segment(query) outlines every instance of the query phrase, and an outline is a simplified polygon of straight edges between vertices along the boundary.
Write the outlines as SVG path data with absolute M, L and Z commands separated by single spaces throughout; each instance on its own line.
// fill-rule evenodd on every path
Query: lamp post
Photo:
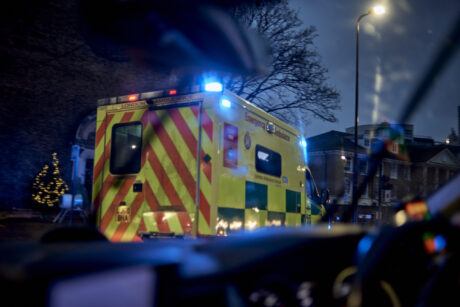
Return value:
M 356 29 L 357 36 L 356 43 L 356 66 L 355 89 L 355 108 L 354 141 L 355 145 L 354 152 L 353 164 L 354 168 L 353 175 L 353 200 L 352 204 L 353 208 L 353 223 L 357 223 L 357 206 L 358 200 L 357 196 L 358 176 L 359 167 L 358 166 L 358 126 L 359 118 L 358 114 L 359 104 L 359 36 L 360 22 L 362 18 L 371 14 L 375 14 L 380 15 L 385 13 L 385 8 L 379 5 L 374 7 L 366 13 L 359 16 L 357 20 Z

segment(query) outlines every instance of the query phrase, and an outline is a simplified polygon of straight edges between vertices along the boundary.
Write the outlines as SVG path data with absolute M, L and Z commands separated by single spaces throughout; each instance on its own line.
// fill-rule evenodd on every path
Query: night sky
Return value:
M 299 10 L 299 16 L 306 25 L 315 25 L 318 36 L 315 41 L 325 67 L 329 70 L 330 84 L 338 89 L 342 96 L 342 110 L 336 113 L 339 120 L 337 123 L 327 123 L 314 119 L 309 127 L 308 137 L 332 130 L 344 131 L 346 127 L 354 126 L 356 31 L 356 19 L 377 4 L 385 5 L 387 12 L 383 16 L 370 15 L 362 19 L 360 31 L 360 124 L 379 123 L 383 121 L 394 122 L 399 115 L 404 105 L 438 49 L 442 40 L 447 34 L 460 10 L 460 0 L 401 0 L 395 1 L 383 0 L 379 2 L 359 0 L 330 0 L 326 1 L 312 0 L 291 0 L 292 6 Z M 410 122 L 415 126 L 414 135 L 432 136 L 436 141 L 444 141 L 453 127 L 458 134 L 457 108 L 460 104 L 460 51 L 456 55 Z

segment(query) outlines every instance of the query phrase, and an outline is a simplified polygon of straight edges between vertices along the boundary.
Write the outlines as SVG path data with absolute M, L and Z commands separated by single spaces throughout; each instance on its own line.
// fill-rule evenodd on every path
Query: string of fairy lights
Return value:
M 54 207 L 58 203 L 60 196 L 70 189 L 62 178 L 59 168 L 59 161 L 57 157 L 57 153 L 52 153 L 53 160 L 52 165 L 53 169 L 50 175 L 50 168 L 46 163 L 43 168 L 35 178 L 32 189 L 33 190 L 32 195 L 33 200 L 42 205 L 46 205 L 49 207 Z M 52 178 L 49 176 L 52 175 Z

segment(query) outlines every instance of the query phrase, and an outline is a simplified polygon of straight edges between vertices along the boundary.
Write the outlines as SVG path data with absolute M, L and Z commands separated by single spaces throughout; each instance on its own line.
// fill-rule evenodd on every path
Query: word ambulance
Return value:
M 318 193 L 306 163 L 306 143 L 298 131 L 229 91 L 218 88 L 217 92 L 202 91 L 198 88 L 196 93 L 182 93 L 175 90 L 149 92 L 140 94 L 102 99 L 98 102 L 93 184 L 93 212 L 97 212 L 98 228 L 112 241 L 139 241 L 143 236 L 216 235 L 226 235 L 240 229 L 251 229 L 264 226 L 294 226 L 318 221 L 325 212 L 317 197 Z

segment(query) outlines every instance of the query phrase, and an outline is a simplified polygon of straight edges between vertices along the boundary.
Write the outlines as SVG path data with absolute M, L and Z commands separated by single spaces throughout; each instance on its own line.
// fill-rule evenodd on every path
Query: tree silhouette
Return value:
M 272 2 L 240 6 L 234 9 L 233 14 L 243 26 L 256 31 L 266 40 L 271 50 L 272 58 L 268 71 L 265 75 L 257 76 L 229 76 L 224 79 L 227 88 L 266 111 L 289 123 L 299 126 L 304 125 L 308 118 L 314 117 L 326 121 L 333 122 L 338 121 L 333 112 L 339 109 L 340 95 L 334 88 L 327 84 L 327 69 L 322 66 L 319 56 L 314 46 L 314 38 L 317 37 L 316 30 L 313 26 L 305 27 L 295 11 L 290 8 L 286 0 Z

